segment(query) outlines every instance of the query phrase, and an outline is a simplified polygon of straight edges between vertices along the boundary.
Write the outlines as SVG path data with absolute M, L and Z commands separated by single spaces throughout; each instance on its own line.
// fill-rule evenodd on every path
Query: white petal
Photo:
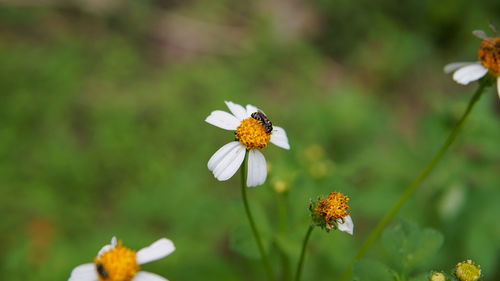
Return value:
M 456 63 L 452 63 L 445 65 L 444 70 L 444 72 L 448 74 L 453 72 L 460 68 L 461 68 L 468 65 L 475 64 L 477 63 L 475 62 L 454 62 Z
M 247 187 L 251 187 L 261 185 L 265 182 L 267 175 L 267 164 L 264 155 L 257 149 L 252 149 L 249 151 L 248 162 Z
M 110 244 L 108 244 L 102 247 L 99 251 L 97 255 L 97 256 L 101 256 L 104 253 L 116 247 L 117 243 L 117 239 L 114 235 L 111 240 Z
M 480 64 L 476 63 L 477 64 L 471 64 L 463 67 L 459 69 L 454 73 L 453 78 L 454 80 L 460 84 L 466 85 L 471 82 L 477 80 L 485 75 L 488 71 L 489 70 Z
M 238 104 L 234 103 L 230 101 L 225 101 L 226 104 L 229 109 L 234 116 L 241 121 L 247 118 L 247 113 L 246 109 L 242 106 Z
M 98 281 L 98 277 L 95 264 L 93 263 L 86 263 L 88 264 L 84 264 L 80 265 L 73 269 L 69 278 L 68 281 Z
M 240 121 L 234 116 L 227 112 L 219 110 L 215 110 L 217 111 L 212 111 L 211 114 L 204 120 L 208 123 L 223 129 L 230 130 L 236 130 L 236 128 L 240 125 Z
M 500 75 L 497 79 L 497 90 L 499 98 L 500 98 Z
M 225 145 L 215 152 L 209 160 L 207 165 L 209 170 L 213 171 L 215 168 L 224 158 L 231 150 L 240 145 L 240 141 L 234 141 Z
M 106 252 L 107 252 L 115 247 L 116 246 L 108 244 L 104 246 L 98 251 L 98 252 L 97 256 L 99 257 L 100 256 Z
M 351 235 L 353 235 L 353 231 L 354 225 L 350 215 L 343 218 L 344 219 L 344 223 L 343 224 L 341 219 L 337 219 L 338 230 L 349 233 Z
M 236 172 L 240 166 L 244 159 L 246 149 L 244 145 L 237 141 L 235 141 L 225 145 L 216 152 L 214 154 L 211 158 L 208 163 L 208 168 L 212 171 L 214 175 L 219 181 L 223 181 L 228 179 L 232 177 Z
M 134 277 L 131 281 L 168 281 L 168 280 L 156 274 L 148 272 L 142 271 L 140 271 L 136 273 Z
M 273 125 L 273 129 L 271 137 L 270 142 L 278 146 L 288 150 L 290 149 L 290 145 L 289 145 L 287 136 L 285 131 L 283 128 L 276 126 Z
M 251 114 L 258 111 L 259 109 L 256 107 L 252 105 L 248 104 L 246 105 L 247 117 L 247 118 L 251 116 Z
M 175 246 L 171 240 L 165 238 L 161 238 L 149 246 L 142 249 L 138 251 L 136 256 L 136 260 L 139 265 L 146 263 L 163 258 L 170 254 L 175 250 Z

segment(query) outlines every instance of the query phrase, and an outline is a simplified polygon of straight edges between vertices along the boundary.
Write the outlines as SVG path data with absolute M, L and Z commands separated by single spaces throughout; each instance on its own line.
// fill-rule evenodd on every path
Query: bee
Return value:
M 251 114 L 251 117 L 261 122 L 262 125 L 265 129 L 267 134 L 271 133 L 273 130 L 272 123 L 262 111 L 258 110 L 258 111 Z
M 487 36 L 485 32 L 481 30 L 477 30 L 473 31 L 473 35 L 482 40 L 478 54 L 480 60 L 483 65 L 487 68 L 497 73 L 500 73 L 500 35 L 496 28 L 490 23 L 489 28 L 496 34 L 497 38 L 492 38 Z
M 105 277 L 106 279 L 109 275 L 107 271 L 104 267 L 102 263 L 97 263 L 96 266 L 97 271 L 100 276 L 105 279 Z

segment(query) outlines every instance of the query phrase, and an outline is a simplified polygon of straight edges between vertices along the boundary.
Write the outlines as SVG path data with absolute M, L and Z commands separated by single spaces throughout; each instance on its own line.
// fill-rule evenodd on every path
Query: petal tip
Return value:
M 136 259 L 138 264 L 142 264 L 146 263 L 163 258 L 169 255 L 175 251 L 175 247 L 172 241 L 166 238 L 161 238 L 153 243 L 149 246 L 142 249 L 138 251 L 136 255 Z

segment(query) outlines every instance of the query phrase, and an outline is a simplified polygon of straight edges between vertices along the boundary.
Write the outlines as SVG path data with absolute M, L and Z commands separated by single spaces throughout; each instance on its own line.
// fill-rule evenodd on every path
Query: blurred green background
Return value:
M 347 1 L 343 0 L 209 1 L 144 1 L 92 0 L 64 1 L 4 0 L 0 7 L 0 236 L 2 280 L 66 280 L 74 266 L 92 261 L 100 247 L 116 235 L 127 246 L 137 250 L 164 236 L 173 240 L 177 249 L 172 255 L 142 267 L 172 280 L 263 280 L 265 274 L 250 235 L 240 196 L 239 174 L 226 182 L 217 182 L 205 165 L 216 149 L 233 139 L 232 134 L 203 122 L 213 109 L 227 110 L 223 100 L 256 105 L 266 112 L 273 123 L 286 129 L 292 149 L 288 152 L 272 145 L 264 151 L 270 170 L 266 184 L 248 191 L 250 202 L 268 246 L 277 275 L 288 276 L 298 260 L 301 242 L 309 224 L 308 201 L 334 190 L 349 194 L 355 234 L 313 232 L 305 261 L 303 280 L 333 280 L 340 275 L 368 234 L 439 147 L 464 110 L 477 84 L 463 88 L 442 72 L 443 65 L 452 61 L 475 61 L 479 41 L 470 34 L 473 29 L 487 29 L 489 19 L 499 26 L 500 2 L 493 0 L 473 4 L 469 1 Z M 444 246 L 421 270 L 451 270 L 457 262 L 470 258 L 482 266 L 485 280 L 500 280 L 500 185 L 500 102 L 494 90 L 489 88 L 474 110 L 457 142 L 393 220 L 408 220 L 444 233 Z M 387 263 L 388 256 L 377 242 L 367 256 Z M 288 187 L 287 194 L 276 193 L 275 188 Z

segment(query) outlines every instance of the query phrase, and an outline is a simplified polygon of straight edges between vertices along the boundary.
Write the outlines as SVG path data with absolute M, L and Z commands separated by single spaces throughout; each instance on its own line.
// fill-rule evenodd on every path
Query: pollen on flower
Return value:
M 317 201 L 317 205 L 314 211 L 320 214 L 324 218 L 327 223 L 330 223 L 338 219 L 342 220 L 342 224 L 345 222 L 343 217 L 350 215 L 348 211 L 349 207 L 347 203 L 349 200 L 349 198 L 343 194 L 339 192 L 331 192 L 327 198 Z
M 136 251 L 130 249 L 123 246 L 120 240 L 117 245 L 112 249 L 98 256 L 94 260 L 100 281 L 129 281 L 133 278 L 135 274 L 140 268 L 136 260 Z
M 455 274 L 460 281 L 474 281 L 479 280 L 479 279 L 481 275 L 481 270 L 479 265 L 475 265 L 471 260 L 467 260 L 466 262 L 459 262 L 456 267 L 456 270 Z
M 481 62 L 483 66 L 487 68 L 496 75 L 500 75 L 500 38 L 485 38 L 481 43 L 478 51 L 478 55 Z
M 248 150 L 256 148 L 258 149 L 262 149 L 268 145 L 272 133 L 267 133 L 265 128 L 262 124 L 262 121 L 257 120 L 251 117 L 243 120 L 236 130 L 235 135 L 236 139 L 243 144 L 246 148 Z

